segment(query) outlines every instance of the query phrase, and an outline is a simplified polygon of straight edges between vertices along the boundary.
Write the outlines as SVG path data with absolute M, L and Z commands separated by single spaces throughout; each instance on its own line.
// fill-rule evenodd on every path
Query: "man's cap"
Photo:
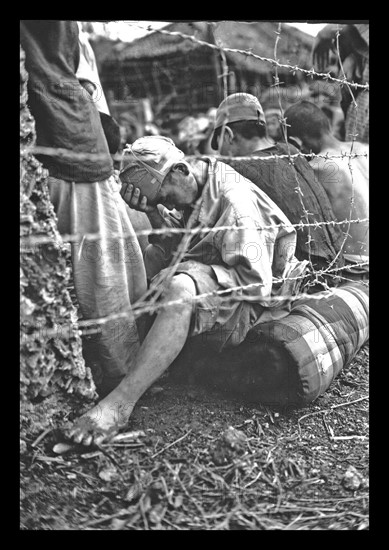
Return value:
M 122 184 L 121 195 L 124 197 L 128 185 L 131 184 L 140 189 L 141 194 L 146 196 L 149 202 L 153 201 L 157 196 L 164 180 L 173 165 L 184 158 L 184 153 L 176 147 L 174 143 L 170 138 L 163 136 L 146 136 L 136 140 L 132 145 L 127 145 L 125 149 L 124 166 L 119 175 Z
M 223 124 L 231 123 L 241 121 L 248 121 L 252 120 L 257 121 L 262 124 L 266 124 L 266 121 L 263 109 L 257 98 L 253 95 L 246 93 L 236 93 L 230 95 L 222 101 L 217 110 L 213 138 L 212 136 L 211 147 L 215 150 L 217 150 L 217 142 L 215 134 L 215 130 L 223 126 Z

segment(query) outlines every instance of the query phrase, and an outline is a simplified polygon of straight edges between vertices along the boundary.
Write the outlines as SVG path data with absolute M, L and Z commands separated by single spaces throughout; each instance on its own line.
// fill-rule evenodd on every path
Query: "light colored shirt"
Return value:
M 79 64 L 76 73 L 77 78 L 80 80 L 85 80 L 92 83 L 94 87 L 94 91 L 91 100 L 95 103 L 97 110 L 108 115 L 110 114 L 109 109 L 100 80 L 95 57 L 94 52 L 89 42 L 88 35 L 82 29 L 82 23 L 77 22 L 79 30 L 78 40 L 79 38 L 80 55 Z
M 200 208 L 196 216 L 194 227 L 200 224 L 212 228 L 231 226 L 233 229 L 224 229 L 197 234 L 193 237 L 182 261 L 194 260 L 211 266 L 217 279 L 219 286 L 225 289 L 237 286 L 256 285 L 242 291 L 242 299 L 246 301 L 260 303 L 266 307 L 281 306 L 280 300 L 272 300 L 277 295 L 290 296 L 296 293 L 308 262 L 297 260 L 294 255 L 296 244 L 296 231 L 279 207 L 260 189 L 228 165 L 210 158 L 207 180 L 202 191 Z M 174 235 L 163 238 L 153 234 L 150 242 L 164 250 L 166 259 L 176 249 L 182 236 Z M 181 215 L 164 209 L 163 213 L 167 227 L 186 227 L 192 209 L 186 209 Z M 284 281 L 289 276 L 292 280 Z

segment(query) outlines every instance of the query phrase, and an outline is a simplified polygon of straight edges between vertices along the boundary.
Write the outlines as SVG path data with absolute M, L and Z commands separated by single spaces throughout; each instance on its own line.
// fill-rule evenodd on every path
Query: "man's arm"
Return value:
M 135 187 L 131 184 L 124 184 L 121 191 L 121 195 L 123 199 L 129 207 L 144 213 L 148 216 L 151 225 L 153 229 L 173 228 L 184 228 L 183 218 L 179 212 L 169 211 L 164 207 L 160 205 L 154 207 L 147 204 L 147 197 L 141 195 L 139 188 Z M 168 260 L 176 249 L 182 238 L 182 234 L 178 233 L 167 233 L 165 234 L 153 234 L 149 236 L 149 243 L 161 249 L 166 260 Z

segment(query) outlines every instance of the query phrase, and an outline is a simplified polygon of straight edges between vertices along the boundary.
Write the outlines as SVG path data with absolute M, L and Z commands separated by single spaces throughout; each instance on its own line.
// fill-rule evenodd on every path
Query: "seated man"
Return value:
M 339 227 L 327 223 L 336 219 L 325 191 L 318 182 L 311 167 L 304 157 L 294 158 L 292 163 L 287 157 L 288 153 L 295 154 L 299 152 L 292 144 L 280 143 L 275 144 L 269 139 L 264 112 L 257 98 L 251 94 L 237 93 L 227 97 L 218 107 L 214 133 L 211 144 L 214 150 L 218 149 L 221 155 L 233 157 L 244 156 L 265 158 L 227 158 L 223 160 L 269 196 L 285 214 L 292 224 L 325 223 L 319 226 L 303 225 L 297 232 L 296 258 L 300 260 L 309 259 L 316 270 L 324 269 L 336 258 L 336 267 L 343 265 L 342 254 L 338 254 L 342 243 L 342 233 Z M 334 277 L 326 281 L 329 285 L 334 284 Z M 281 154 L 285 158 L 266 158 Z
M 161 267 L 167 266 L 184 239 L 186 243 L 179 262 L 173 259 L 175 273 L 169 267 L 159 272 L 152 282 L 154 290 L 164 293 L 162 301 L 155 304 L 157 315 L 128 372 L 118 386 L 95 407 L 79 419 L 68 434 L 75 442 L 87 444 L 100 441 L 126 423 L 137 401 L 178 356 L 188 337 L 206 332 L 214 335 L 213 345 L 218 349 L 240 344 L 254 324 L 284 317 L 290 312 L 292 298 L 300 289 L 306 276 L 307 261 L 300 262 L 295 258 L 296 232 L 284 214 L 265 193 L 225 164 L 212 159 L 198 159 L 184 160 L 184 155 L 169 138 L 158 136 L 140 138 L 129 148 L 131 155 L 120 176 L 123 183 L 122 196 L 129 205 L 146 212 L 154 228 L 192 228 L 197 231 L 190 235 L 174 232 L 163 235 L 154 234 L 150 246 L 159 250 L 164 263 Z M 166 210 L 176 209 L 182 216 L 171 216 Z M 157 205 L 166 207 L 163 215 Z
M 369 272 L 368 265 L 360 266 L 354 264 L 367 263 L 369 256 L 368 221 L 348 224 L 347 220 L 354 219 L 366 219 L 369 215 L 369 168 L 367 156 L 369 151 L 369 144 L 356 142 L 342 142 L 335 138 L 331 131 L 328 119 L 319 107 L 308 101 L 302 101 L 288 108 L 285 113 L 287 120 L 289 135 L 294 138 L 300 140 L 302 152 L 328 155 L 329 158 L 315 157 L 310 161 L 318 181 L 326 191 L 335 215 L 338 221 L 346 220 L 344 225 L 339 226 L 348 236 L 344 244 L 344 257 L 347 265 L 353 266 L 344 271 L 343 275 L 348 278 L 356 279 L 367 278 Z M 361 155 L 356 157 L 340 156 L 346 153 Z

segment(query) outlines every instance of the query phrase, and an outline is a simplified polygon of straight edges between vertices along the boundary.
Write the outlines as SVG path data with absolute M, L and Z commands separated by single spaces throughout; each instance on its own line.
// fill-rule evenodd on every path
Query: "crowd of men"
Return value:
M 80 75 L 82 49 L 76 21 L 21 20 L 21 45 L 25 52 L 30 109 L 36 121 L 37 144 L 70 150 L 69 156 L 39 156 L 49 174 L 48 185 L 61 233 L 80 235 L 80 241 L 72 243 L 73 278 L 82 319 L 113 318 L 104 324 L 93 342 L 93 358 L 89 362 L 101 401 L 76 422 L 67 436 L 84 445 L 99 442 L 126 424 L 138 399 L 166 371 L 191 336 L 208 333 L 210 344 L 218 349 L 239 345 L 253 326 L 266 321 L 280 319 L 289 314 L 295 296 L 342 283 L 338 268 L 345 267 L 345 278 L 367 279 L 368 242 L 367 223 L 353 224 L 347 220 L 368 217 L 368 143 L 352 139 L 341 141 L 333 134 L 327 115 L 314 103 L 303 101 L 289 107 L 279 121 L 282 132 L 269 131 L 266 116 L 257 97 L 244 93 L 231 94 L 217 107 L 205 154 L 186 156 L 169 137 L 153 134 L 140 137 L 125 147 L 119 165 L 113 156 L 120 148 L 120 126 L 105 109 L 101 110 L 90 99 L 96 89 L 90 88 L 86 70 Z M 133 313 L 133 305 L 153 298 L 155 316 L 138 316 Z M 99 232 L 101 238 L 94 244 L 95 254 L 84 252 L 82 235 Z M 136 238 L 137 229 L 165 229 L 142 239 Z M 323 64 L 324 48 L 319 37 L 314 52 Z M 89 153 L 91 161 L 77 160 L 72 153 Z M 345 49 L 345 58 L 359 54 Z M 324 34 L 330 48 L 335 44 Z M 355 157 L 343 156 L 352 150 Z M 179 233 L 178 228 L 194 232 Z

